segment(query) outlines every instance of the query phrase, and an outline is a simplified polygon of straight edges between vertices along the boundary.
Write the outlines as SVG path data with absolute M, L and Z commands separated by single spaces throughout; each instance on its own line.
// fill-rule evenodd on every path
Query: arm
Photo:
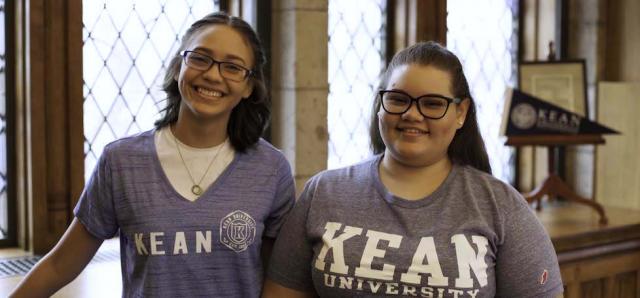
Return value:
M 503 297 L 556 297 L 562 293 L 563 286 L 557 258 L 553 245 L 548 235 L 534 213 L 528 206 L 523 198 L 513 190 L 510 209 L 504 219 L 504 242 L 499 246 L 496 261 L 496 295 Z
M 90 261 L 104 240 L 95 237 L 88 232 L 82 223 L 75 218 L 61 239 L 52 250 L 42 259 L 37 264 L 27 275 L 10 296 L 11 297 L 48 297 L 77 277 L 79 274 Z
M 293 289 L 288 288 L 279 284 L 268 278 L 266 278 L 264 282 L 263 289 L 262 298 L 279 298 L 283 297 L 288 298 L 304 298 L 317 297 L 311 293 L 298 291 Z M 275 241 L 273 238 L 264 237 L 261 252 L 262 259 L 263 263 L 263 267 L 265 271 L 265 276 L 269 263 L 269 258 L 271 254 Z
M 318 297 L 315 293 L 310 268 L 311 260 L 313 257 L 313 250 L 309 241 L 306 235 L 306 223 L 313 190 L 309 190 L 309 183 L 308 183 L 296 205 L 288 215 L 273 245 L 273 252 L 269 260 L 269 264 L 263 287 L 262 297 L 268 298 L 285 297 Z
M 290 288 L 285 287 L 275 282 L 268 278 L 265 281 L 262 296 L 262 298 L 278 298 L 282 297 L 291 298 L 306 298 L 317 297 L 311 293 L 298 291 Z

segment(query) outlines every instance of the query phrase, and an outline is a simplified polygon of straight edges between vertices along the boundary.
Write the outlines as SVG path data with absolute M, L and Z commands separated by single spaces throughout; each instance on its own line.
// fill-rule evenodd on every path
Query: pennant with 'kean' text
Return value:
M 506 136 L 525 135 L 575 134 L 618 134 L 618 132 L 560 107 L 521 91 L 509 88 L 505 95 L 505 108 L 503 114 L 501 134 Z

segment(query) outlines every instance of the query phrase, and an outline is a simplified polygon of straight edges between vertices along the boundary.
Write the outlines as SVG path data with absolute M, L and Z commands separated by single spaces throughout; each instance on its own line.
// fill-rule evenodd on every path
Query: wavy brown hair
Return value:
M 252 81 L 254 87 L 250 96 L 240 101 L 238 105 L 232 110 L 227 128 L 230 142 L 236 151 L 242 152 L 256 144 L 265 129 L 270 117 L 270 98 L 266 87 L 263 70 L 266 59 L 261 43 L 256 33 L 248 23 L 241 19 L 222 12 L 215 12 L 205 16 L 191 25 L 182 38 L 180 46 L 169 64 L 162 86 L 167 95 L 166 106 L 162 111 L 162 117 L 154 123 L 158 129 L 177 122 L 182 97 L 179 91 L 178 82 L 174 79 L 180 72 L 183 57 L 178 54 L 184 50 L 196 33 L 209 26 L 220 25 L 229 26 L 241 34 L 251 47 L 255 62 L 248 79 Z
M 450 74 L 452 84 L 451 89 L 453 96 L 470 101 L 465 121 L 462 127 L 456 131 L 454 138 L 448 148 L 448 156 L 454 163 L 471 166 L 481 171 L 491 174 L 491 168 L 485 146 L 478 127 L 475 104 L 470 92 L 469 85 L 463 71 L 462 64 L 454 54 L 436 42 L 429 41 L 415 44 L 395 54 L 381 78 L 378 89 L 381 90 L 387 87 L 391 75 L 398 66 L 413 64 L 424 66 L 432 66 Z M 385 151 L 386 147 L 381 137 L 377 113 L 380 108 L 381 102 L 379 96 L 376 96 L 373 105 L 370 127 L 370 137 L 372 148 L 375 154 L 379 154 Z

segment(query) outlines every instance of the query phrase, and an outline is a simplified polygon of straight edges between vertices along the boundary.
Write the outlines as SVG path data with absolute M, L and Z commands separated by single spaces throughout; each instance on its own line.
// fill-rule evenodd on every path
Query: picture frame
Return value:
M 587 114 L 588 108 L 586 86 L 586 69 L 584 60 L 571 60 L 569 61 L 520 62 L 518 72 L 518 81 L 519 89 L 524 92 L 530 94 L 583 117 Z

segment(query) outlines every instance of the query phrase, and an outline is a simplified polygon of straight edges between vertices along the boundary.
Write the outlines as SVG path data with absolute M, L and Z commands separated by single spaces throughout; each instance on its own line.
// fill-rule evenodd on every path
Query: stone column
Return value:
M 603 0 L 569 0 L 568 55 L 568 59 L 585 59 L 587 70 L 586 74 L 588 109 L 587 114 L 589 119 L 595 119 L 597 105 L 596 100 L 596 83 L 604 77 L 604 69 L 606 42 L 606 6 L 607 2 Z M 587 198 L 593 198 L 594 176 L 594 161 L 595 145 L 567 146 L 567 168 L 566 181 L 575 188 L 576 193 Z
M 292 166 L 298 194 L 310 177 L 320 171 L 326 169 L 327 163 L 328 140 L 327 123 L 328 70 L 328 0 L 273 0 L 271 47 L 272 71 L 271 87 L 273 102 L 272 139 L 275 146 L 282 149 Z

